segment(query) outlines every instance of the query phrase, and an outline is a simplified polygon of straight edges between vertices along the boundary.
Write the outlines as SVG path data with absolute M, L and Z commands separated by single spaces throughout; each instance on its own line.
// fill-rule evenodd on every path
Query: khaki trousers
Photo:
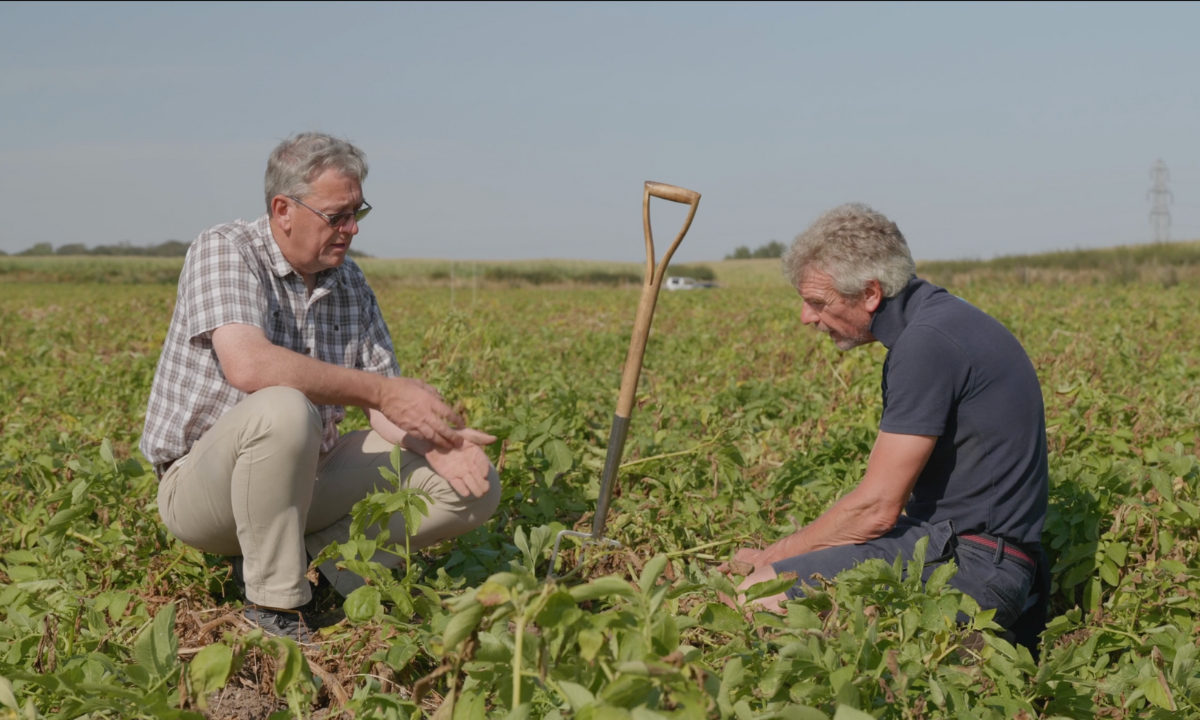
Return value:
M 280 609 L 297 607 L 311 600 L 311 587 L 305 576 L 307 569 L 306 547 L 314 558 L 329 542 L 349 540 L 351 506 L 378 489 L 391 486 L 379 474 L 380 467 L 390 467 L 391 444 L 372 431 L 347 432 L 329 452 L 320 454 L 322 427 L 317 409 L 299 390 L 274 386 L 252 394 L 224 415 L 162 476 L 158 496 L 159 512 L 167 528 L 180 540 L 207 553 L 243 556 L 247 600 Z M 413 550 L 461 535 L 481 525 L 496 511 L 500 497 L 499 477 L 493 467 L 489 474 L 489 490 L 482 498 L 460 496 L 447 481 L 432 470 L 423 456 L 404 450 L 400 469 L 406 487 L 421 489 L 430 494 L 429 513 L 410 542 Z M 319 568 L 344 596 L 363 584 L 361 577 L 336 568 L 331 560 Z M 405 522 L 398 513 L 388 523 L 393 542 L 403 542 Z M 372 559 L 394 568 L 400 560 L 382 551 Z

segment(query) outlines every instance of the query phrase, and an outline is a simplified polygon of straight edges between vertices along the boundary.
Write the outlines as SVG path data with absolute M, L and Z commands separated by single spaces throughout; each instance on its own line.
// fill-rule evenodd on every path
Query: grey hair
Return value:
M 324 133 L 306 132 L 285 139 L 270 154 L 264 181 L 265 198 L 269 213 L 272 199 L 277 195 L 305 197 L 311 193 L 311 183 L 326 170 L 334 169 L 346 177 L 353 178 L 361 185 L 367 177 L 368 167 L 365 155 L 361 150 L 349 142 Z
M 907 244 L 897 225 L 882 214 L 862 203 L 851 203 L 838 206 L 824 213 L 799 235 L 782 257 L 783 273 L 797 289 L 806 274 L 811 268 L 829 274 L 836 291 L 845 298 L 860 296 L 871 279 L 879 281 L 885 297 L 892 297 L 899 293 L 915 275 L 915 265 Z

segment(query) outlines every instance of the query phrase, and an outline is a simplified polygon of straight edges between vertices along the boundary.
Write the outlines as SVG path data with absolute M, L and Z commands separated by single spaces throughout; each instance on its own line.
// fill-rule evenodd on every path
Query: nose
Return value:
M 812 309 L 808 303 L 804 303 L 802 306 L 800 316 L 801 322 L 806 325 L 811 324 L 815 324 L 819 322 L 819 315 Z
M 357 219 L 352 216 L 338 229 L 342 232 L 354 236 L 359 232 L 359 227 Z

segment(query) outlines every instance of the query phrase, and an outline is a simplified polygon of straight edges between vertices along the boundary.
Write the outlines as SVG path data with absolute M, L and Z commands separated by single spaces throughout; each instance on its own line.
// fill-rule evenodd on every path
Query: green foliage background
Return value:
M 943 586 L 949 566 L 924 588 L 885 563 L 861 566 L 780 616 L 726 608 L 716 596 L 731 587 L 710 568 L 741 544 L 769 541 L 815 517 L 860 478 L 878 425 L 880 346 L 842 353 L 798 322 L 799 300 L 779 284 L 662 294 L 608 531 L 625 549 L 589 552 L 572 578 L 546 583 L 549 548 L 558 529 L 589 524 L 637 296 L 636 288 L 482 288 L 477 294 L 405 283 L 380 275 L 373 280 L 406 373 L 430 381 L 461 403 L 472 423 L 502 437 L 492 451 L 505 487 L 500 510 L 482 529 L 422 555 L 346 607 L 351 619 L 310 651 L 232 628 L 196 629 L 225 610 L 228 567 L 173 540 L 156 518 L 155 480 L 136 451 L 149 387 L 175 298 L 171 284 L 1 284 L 0 307 L 0 717 L 185 717 L 209 711 L 208 693 L 264 671 L 283 715 L 354 713 L 355 717 L 801 718 L 1200 717 L 1200 678 L 1195 641 L 1200 604 L 1198 431 L 1200 427 L 1200 319 L 1195 282 L 1031 284 L 1004 275 L 951 288 L 1005 323 L 1027 347 L 1043 383 L 1051 451 L 1052 507 L 1043 540 L 1054 562 L 1053 618 L 1039 663 L 997 637 L 972 601 Z M 370 563 L 372 547 L 337 548 L 347 561 Z M 558 571 L 567 573 L 582 558 L 571 546 Z M 399 497 L 384 487 L 371 513 Z M 967 627 L 953 622 L 960 608 L 975 617 Z M 346 427 L 366 425 L 356 411 Z

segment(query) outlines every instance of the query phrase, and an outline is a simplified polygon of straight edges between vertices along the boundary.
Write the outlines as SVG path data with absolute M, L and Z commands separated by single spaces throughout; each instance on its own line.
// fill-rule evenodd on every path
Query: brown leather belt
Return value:
M 958 536 L 960 540 L 972 543 L 996 551 L 998 555 L 1001 553 L 1020 563 L 1027 565 L 1031 569 L 1035 569 L 1037 564 L 1035 559 L 1019 548 L 1001 538 L 979 533 L 966 533 Z

